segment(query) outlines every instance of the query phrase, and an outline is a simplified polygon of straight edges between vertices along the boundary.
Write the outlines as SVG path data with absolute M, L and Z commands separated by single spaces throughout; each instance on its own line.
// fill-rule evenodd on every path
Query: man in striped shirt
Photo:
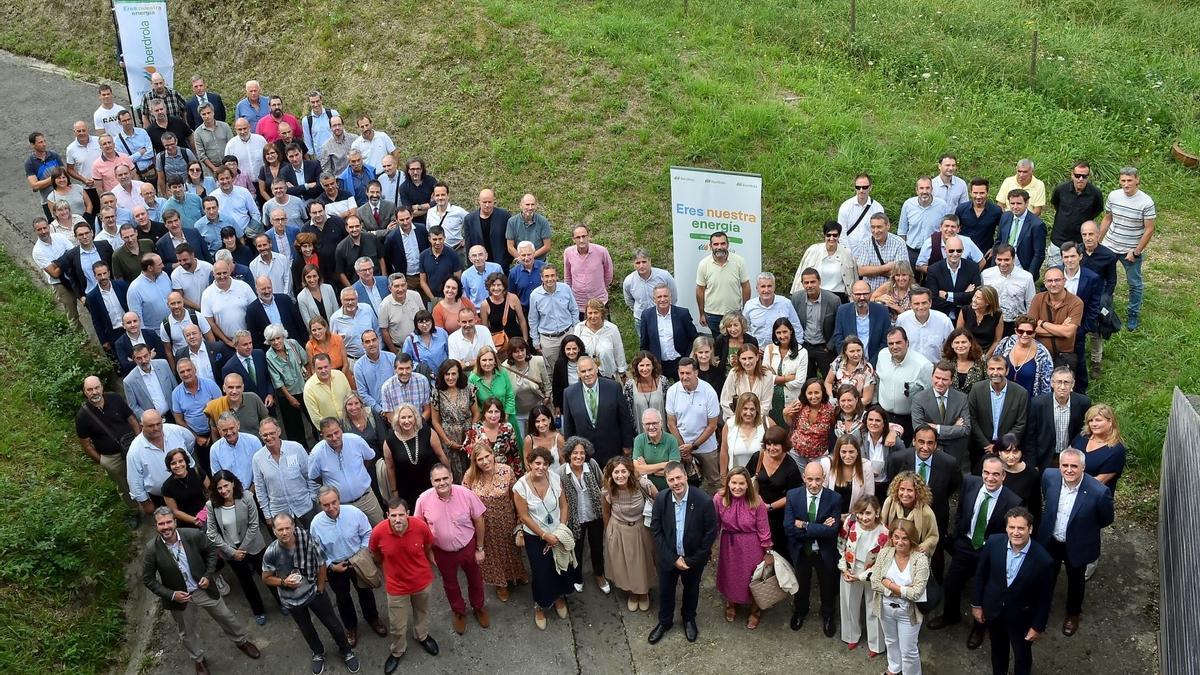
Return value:
M 1135 167 L 1122 167 L 1119 173 L 1120 189 L 1110 192 L 1105 204 L 1105 213 L 1099 230 L 1103 245 L 1115 252 L 1126 271 L 1129 294 L 1127 329 L 1131 331 L 1137 330 L 1143 294 L 1142 264 L 1145 250 L 1149 244 L 1155 229 L 1156 211 L 1153 199 L 1139 189 L 1140 181 L 1138 171 Z

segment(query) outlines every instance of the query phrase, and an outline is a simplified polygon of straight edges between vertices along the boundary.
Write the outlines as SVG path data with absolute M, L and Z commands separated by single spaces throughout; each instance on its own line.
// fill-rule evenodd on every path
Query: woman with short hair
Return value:
M 601 487 L 604 480 L 599 465 L 593 458 L 595 449 L 590 440 L 579 436 L 573 436 L 567 439 L 564 453 L 567 463 L 558 468 L 568 503 L 569 524 L 575 539 L 574 556 L 578 563 L 571 571 L 571 578 L 576 593 L 583 591 L 582 561 L 585 543 L 589 549 L 593 575 L 599 589 L 606 595 L 611 592 L 611 587 L 605 576 L 603 541 L 604 537 L 603 513 L 601 503 Z
M 298 341 L 289 338 L 286 329 L 280 324 L 271 324 L 264 329 L 264 340 L 267 346 L 265 357 L 273 386 L 275 390 L 280 418 L 286 438 L 303 444 L 305 440 L 305 421 L 309 417 L 303 401 L 303 390 L 305 382 L 311 375 L 310 360 L 307 352 Z

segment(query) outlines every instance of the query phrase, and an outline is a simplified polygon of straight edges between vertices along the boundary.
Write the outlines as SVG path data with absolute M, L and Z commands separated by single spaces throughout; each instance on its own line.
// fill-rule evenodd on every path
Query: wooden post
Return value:
M 849 34 L 852 39 L 856 31 L 856 28 L 857 0 L 850 0 L 850 21 Z
M 1031 57 L 1029 71 L 1029 84 L 1030 88 L 1034 88 L 1036 81 L 1036 75 L 1039 45 L 1039 32 L 1035 29 L 1032 34 Z
M 689 12 L 689 0 L 683 0 L 683 16 L 687 16 Z

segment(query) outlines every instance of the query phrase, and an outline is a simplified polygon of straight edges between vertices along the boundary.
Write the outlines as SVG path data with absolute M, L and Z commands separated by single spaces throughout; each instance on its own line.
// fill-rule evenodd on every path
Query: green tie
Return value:
M 939 409 L 941 417 L 941 422 L 945 423 L 946 408 L 945 401 L 945 395 L 937 397 L 938 401 Z
M 988 519 L 987 512 L 992 496 L 985 492 L 985 496 L 976 519 L 971 541 L 973 548 L 978 549 L 983 546 L 985 539 L 985 535 Z
M 923 461 L 920 466 L 919 472 L 922 479 L 928 485 L 928 475 L 929 467 L 928 463 Z
M 1010 231 L 1009 241 L 1009 245 L 1015 246 L 1018 238 L 1021 225 L 1021 222 L 1014 218 Z
M 594 423 L 597 417 L 597 398 L 595 390 L 591 388 L 587 388 L 585 389 L 587 396 L 587 405 L 591 421 Z
M 809 524 L 812 524 L 816 520 L 818 507 L 819 494 L 817 495 L 810 495 L 809 516 Z M 812 545 L 812 550 L 816 552 L 818 545 L 815 540 Z
M 245 357 L 244 360 L 245 367 L 252 387 L 256 386 L 256 377 L 252 359 L 252 357 Z

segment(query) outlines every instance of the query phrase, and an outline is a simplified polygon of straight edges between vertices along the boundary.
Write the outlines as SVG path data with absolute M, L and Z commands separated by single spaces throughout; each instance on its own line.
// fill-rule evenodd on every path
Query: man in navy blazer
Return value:
M 943 614 L 929 621 L 929 629 L 936 630 L 961 622 L 961 597 L 969 581 L 975 575 L 982 549 L 988 537 L 1005 532 L 1005 514 L 1011 509 L 1021 505 L 1021 499 L 1004 485 L 1005 471 L 1003 463 L 996 455 L 990 454 L 984 458 L 981 469 L 982 477 L 973 475 L 965 476 L 958 506 L 954 539 L 951 545 L 952 560 L 945 577 Z M 984 625 L 976 621 L 967 642 L 969 649 L 976 649 L 983 643 Z
M 878 355 L 886 343 L 886 334 L 892 324 L 890 313 L 884 305 L 868 301 L 871 291 L 867 282 L 860 280 L 853 284 L 851 290 L 852 302 L 838 307 L 835 323 L 834 342 L 836 350 L 840 351 L 843 341 L 850 336 L 856 336 L 863 340 L 866 351 L 866 356 L 874 365 L 877 361 Z M 867 335 L 858 334 L 857 325 L 859 317 L 867 318 Z
M 1061 365 L 1053 370 L 1051 376 L 1051 391 L 1033 398 L 1029 403 L 1025 447 L 1027 456 L 1033 460 L 1040 471 L 1045 471 L 1047 467 L 1057 466 L 1058 454 L 1072 442 L 1083 428 L 1085 413 L 1092 403 L 1088 396 L 1073 391 L 1075 377 L 1070 368 Z M 1067 424 L 1064 436 L 1064 444 L 1060 447 L 1057 435 L 1055 410 L 1058 405 L 1067 409 Z
M 479 196 L 479 208 L 468 214 L 464 220 L 465 250 L 469 251 L 473 245 L 483 245 L 487 252 L 488 260 L 499 264 L 507 272 L 514 258 L 509 254 L 505 237 L 507 222 L 512 214 L 506 210 L 496 206 L 496 197 L 491 189 L 483 189 Z M 486 217 L 490 226 L 486 235 L 483 231 L 482 222 Z
M 1054 566 L 1049 553 L 1031 537 L 1033 515 L 1023 507 L 1017 507 L 1005 512 L 1006 533 L 990 536 L 980 556 L 972 598 L 972 614 L 977 623 L 986 624 L 990 637 L 993 674 L 1008 674 L 1010 646 L 1013 653 L 1014 675 L 1029 675 L 1032 671 L 1032 645 L 1045 631 L 1052 599 Z
M 623 454 L 629 456 L 632 450 L 634 430 L 631 412 L 619 385 L 612 379 L 599 377 L 597 362 L 591 356 L 584 356 L 577 361 L 579 381 L 564 390 L 562 409 L 563 433 L 566 437 L 581 436 L 591 441 L 595 448 L 595 461 L 604 467 L 610 458 Z M 588 398 L 595 395 L 595 413 L 589 410 Z
M 204 96 L 213 109 L 214 117 L 217 121 L 223 121 L 228 123 L 225 106 L 222 99 L 217 93 L 208 91 L 203 78 L 193 77 L 191 85 L 194 95 L 186 101 L 190 127 L 194 129 L 202 125 L 202 119 L 199 113 L 200 96 Z
M 1018 261 L 1023 269 L 1030 273 L 1035 281 L 1039 278 L 1042 264 L 1045 259 L 1047 234 L 1047 228 L 1041 218 L 1028 209 L 1029 195 L 1025 190 L 1016 189 L 1009 192 L 1007 197 L 1009 208 L 1002 216 L 997 230 L 996 245 L 1009 244 L 1014 247 Z M 1012 231 L 1016 221 L 1020 221 L 1020 227 L 1016 229 L 1015 240 Z
M 655 305 L 645 309 L 640 319 L 639 330 L 639 339 L 640 349 L 650 352 L 662 363 L 663 374 L 673 381 L 678 380 L 678 364 L 680 358 L 690 355 L 693 342 L 698 334 L 690 311 L 685 308 L 671 304 L 671 290 L 666 284 L 660 284 L 653 289 L 652 296 Z M 662 343 L 658 317 L 666 318 L 669 314 L 672 338 L 669 352 Z
M 389 231 L 383 241 L 383 256 L 387 273 L 401 272 L 410 277 L 409 281 L 410 287 L 420 292 L 419 284 L 414 285 L 414 275 L 409 275 L 409 263 L 404 246 L 404 238 L 411 233 L 415 233 L 418 255 L 418 263 L 420 253 L 430 248 L 427 230 L 423 224 L 413 223 L 411 212 L 407 206 L 397 206 L 396 216 L 397 227 Z
M 229 373 L 236 373 L 242 376 L 246 391 L 255 392 L 269 409 L 274 405 L 273 388 L 265 356 L 265 352 L 261 349 L 254 348 L 251 333 L 247 330 L 239 330 L 234 334 L 235 353 L 226 359 L 220 374 L 221 382 Z M 243 362 L 247 359 L 251 359 L 254 371 L 252 377 Z
M 169 231 L 155 242 L 155 249 L 162 259 L 165 271 L 169 274 L 178 263 L 175 243 Z M 207 262 L 211 262 L 211 257 L 203 237 L 196 229 L 189 227 L 182 227 L 181 231 L 184 238 L 196 257 Z
M 702 577 L 718 532 L 718 523 L 715 508 L 710 497 L 700 489 L 689 486 L 684 468 L 679 462 L 668 462 L 665 468 L 665 476 L 669 489 L 659 491 L 652 508 L 651 532 L 655 540 L 658 557 L 660 606 L 658 623 L 648 636 L 650 644 L 658 643 L 673 624 L 676 586 L 681 580 L 683 587 L 681 617 L 684 623 L 685 635 L 689 642 L 696 642 L 698 631 L 695 621 Z M 683 526 L 682 534 L 677 528 L 681 521 Z
M 1104 282 L 1100 275 L 1082 264 L 1083 247 L 1073 242 L 1065 242 L 1061 248 L 1064 274 L 1066 278 L 1066 290 L 1074 294 L 1083 302 L 1084 310 L 1082 322 L 1078 329 L 1075 344 L 1076 363 L 1075 368 L 1075 392 L 1086 393 L 1089 375 L 1085 356 L 1084 358 L 1086 334 L 1098 332 L 1100 311 L 1104 305 Z
M 302 345 L 308 342 L 308 333 L 295 301 L 289 295 L 273 293 L 273 287 L 269 278 L 261 277 L 255 283 L 257 298 L 246 306 L 246 328 L 250 331 L 254 348 L 265 350 L 268 348 L 263 337 L 265 329 L 271 324 L 276 322 L 268 312 L 277 313 L 280 322 L 287 331 L 289 338 L 297 340 Z
M 136 313 L 128 311 L 122 316 L 122 324 L 125 330 L 113 343 L 119 371 L 122 376 L 128 374 L 135 366 L 134 358 L 135 340 L 140 344 L 145 344 L 152 352 L 155 358 L 165 358 L 166 352 L 163 344 L 156 331 L 143 326 L 140 319 Z
M 809 609 L 812 574 L 815 568 L 818 580 L 824 635 L 832 638 L 836 631 L 835 614 L 838 601 L 837 538 L 840 526 L 841 495 L 824 487 L 825 472 L 821 464 L 815 461 L 807 463 L 803 473 L 804 487 L 794 488 L 787 492 L 784 516 L 784 525 L 799 587 L 794 597 L 794 608 L 789 627 L 794 631 L 800 630 Z
M 190 325 L 184 328 L 184 335 L 187 344 L 175 351 L 175 363 L 186 357 L 194 362 L 200 359 L 205 359 L 215 381 L 221 378 L 224 366 L 230 355 L 228 347 L 222 341 L 205 341 L 198 326 Z
M 100 343 L 106 352 L 113 353 L 115 342 L 124 333 L 123 328 L 114 328 L 101 291 L 112 291 L 119 305 L 121 316 L 128 312 L 127 293 L 129 283 L 119 279 L 113 280 L 108 265 L 99 261 L 93 265 L 93 273 L 98 284 L 85 295 L 85 305 L 91 317 L 94 330 Z
M 288 194 L 307 200 L 314 199 L 322 194 L 319 178 L 321 174 L 320 162 L 303 159 L 303 152 L 296 148 L 287 148 L 287 154 L 278 176 L 292 185 L 287 190 Z M 303 172 L 303 181 L 297 176 Z
M 1042 475 L 1042 488 L 1045 499 L 1045 507 L 1036 540 L 1046 548 L 1054 563 L 1054 571 L 1051 583 L 1051 596 L 1062 564 L 1066 562 L 1067 576 L 1066 615 L 1062 630 L 1064 635 L 1072 637 L 1078 629 L 1085 591 L 1086 566 L 1099 558 L 1101 547 L 1101 530 L 1114 522 L 1114 500 L 1109 488 L 1085 472 L 1086 455 L 1077 449 L 1069 448 L 1060 455 L 1059 469 L 1047 469 Z
M 82 260 L 81 245 L 75 245 L 52 263 L 58 268 L 60 280 L 70 289 L 76 299 L 85 298 L 88 282 Z M 107 242 L 94 240 L 85 233 L 85 237 L 98 254 L 100 260 L 110 265 L 114 252 L 112 246 Z M 79 228 L 76 232 L 83 233 L 83 228 Z
M 930 289 L 933 300 L 933 308 L 944 313 L 953 321 L 962 309 L 969 305 L 976 289 L 982 285 L 979 265 L 963 258 L 963 242 L 959 237 L 949 237 L 944 243 L 947 253 L 945 258 L 929 266 L 926 276 L 925 285 Z

